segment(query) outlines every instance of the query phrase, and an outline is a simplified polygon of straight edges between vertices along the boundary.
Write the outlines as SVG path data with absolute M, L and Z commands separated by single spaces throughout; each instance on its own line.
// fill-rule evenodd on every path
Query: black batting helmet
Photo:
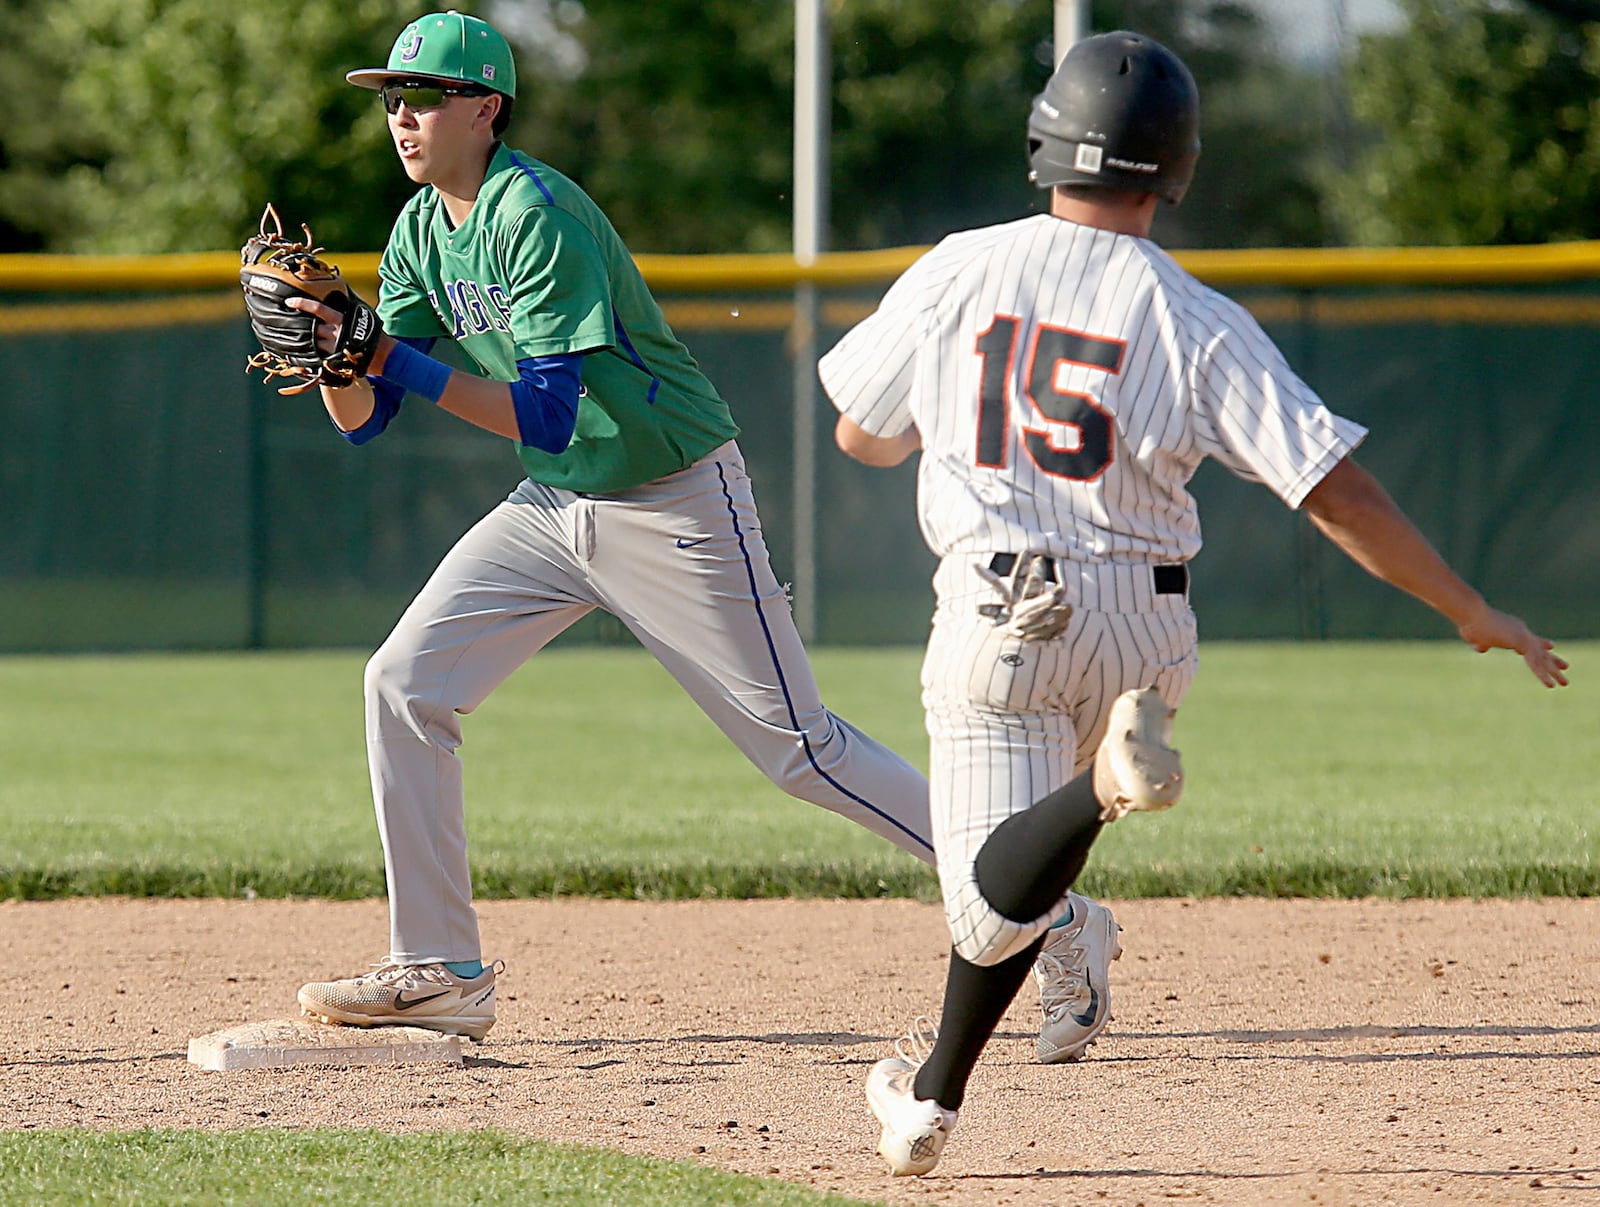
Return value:
M 1153 40 L 1127 30 L 1088 37 L 1072 45 L 1033 104 L 1028 122 L 1030 177 L 1041 189 L 1061 185 L 1095 186 L 1153 193 L 1174 204 L 1182 199 L 1191 181 L 1200 149 L 1198 91 L 1190 71 L 1174 53 Z

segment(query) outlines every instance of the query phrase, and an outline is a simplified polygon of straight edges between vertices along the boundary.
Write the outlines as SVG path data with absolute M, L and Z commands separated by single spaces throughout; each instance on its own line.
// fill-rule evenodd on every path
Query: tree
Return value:
M 0 0 L 15 32 L 0 48 L 1 223 L 55 251 L 204 251 L 238 246 L 270 199 L 292 229 L 303 221 L 332 249 L 376 250 L 412 187 L 396 164 L 376 99 L 342 80 L 345 70 L 378 63 L 417 7 L 399 0 L 322 0 L 288 7 L 265 0 Z M 520 86 L 509 140 L 573 176 L 595 196 L 638 252 L 786 251 L 791 245 L 793 5 L 729 0 L 487 0 L 470 7 L 500 24 L 517 48 Z M 1044 196 L 1027 182 L 1025 126 L 1030 103 L 1051 72 L 1048 0 L 833 0 L 832 249 L 929 243 L 954 229 L 1004 220 L 1043 208 Z M 1320 243 L 1324 232 L 1308 166 L 1319 135 L 1320 82 L 1273 58 L 1254 12 L 1231 0 L 1102 0 L 1094 28 L 1134 27 L 1166 41 L 1193 65 L 1202 85 L 1205 154 L 1189 201 L 1161 218 L 1162 241 L 1177 246 Z
M 596 198 L 634 250 L 651 252 L 770 251 L 787 249 L 791 103 L 787 80 L 793 43 L 793 15 L 789 4 L 752 4 L 745 0 L 590 0 L 553 6 L 547 14 L 555 36 L 539 41 L 528 40 L 510 20 L 505 25 L 518 50 L 520 93 L 508 140 L 574 178 Z M 578 46 L 577 66 L 559 56 Z
M 1572 25 L 1529 9 L 1486 0 L 1402 0 L 1409 23 L 1395 33 L 1363 36 L 1349 73 L 1353 111 L 1370 136 L 1349 172 L 1328 180 L 1329 211 L 1351 243 L 1381 245 L 1464 245 L 1533 243 L 1600 236 L 1600 27 Z
M 521 101 L 512 136 L 580 181 L 601 201 L 633 247 L 657 252 L 784 251 L 791 245 L 793 15 L 790 5 L 752 5 L 742 0 L 588 0 L 549 9 L 562 37 L 582 47 L 581 65 L 548 63 L 543 70 L 570 77 Z M 1042 207 L 1044 198 L 1027 181 L 1025 128 L 1029 105 L 1051 72 L 1050 7 L 1041 0 L 850 0 L 831 9 L 833 90 L 830 247 L 844 249 L 927 243 L 954 229 L 1005 220 Z M 1133 27 L 1165 41 L 1194 66 L 1202 82 L 1206 152 L 1190 201 L 1161 218 L 1163 240 L 1178 246 L 1322 242 L 1324 230 L 1312 178 L 1327 85 L 1273 59 L 1258 17 L 1243 5 L 1212 0 L 1120 0 L 1096 7 L 1095 28 Z
M 1161 207 L 1155 230 L 1163 245 L 1175 247 L 1318 246 L 1329 238 L 1319 185 L 1337 82 L 1316 67 L 1289 62 L 1280 56 L 1259 12 L 1234 0 L 1190 0 L 1176 5 L 1165 0 L 1117 0 L 1095 6 L 1096 29 L 1129 28 L 1167 44 L 1191 68 L 1200 90 L 1202 153 L 1190 191 L 1179 208 Z
M 4 80 L 13 94 L 35 99 L 49 93 L 49 79 L 40 74 L 27 52 L 27 37 L 23 35 L 0 38 L 0 80 Z M 0 207 L 0 253 L 36 251 L 44 244 L 43 235 L 28 217 L 19 215 L 16 221 Z M 16 148 L 28 141 L 35 131 L 32 125 L 0 120 L 0 188 L 8 175 L 15 170 Z M 39 0 L 0 0 L 0 30 L 27 31 L 38 20 Z
M 958 0 L 910 5 L 891 0 L 853 0 L 838 10 L 834 41 L 835 52 L 833 189 L 837 246 L 874 247 L 932 242 L 955 229 L 1011 219 L 1043 206 L 1040 193 L 1027 181 L 1026 123 L 1031 101 L 1047 80 L 1051 67 L 1046 5 L 1012 3 L 979 4 Z
M 6 131 L 7 172 L 0 179 L 0 216 L 45 240 L 51 250 L 107 253 L 209 250 L 236 247 L 255 227 L 265 203 L 272 200 L 291 229 L 306 220 L 325 245 L 366 250 L 381 246 L 397 209 L 413 188 L 395 165 L 381 111 L 372 93 L 347 85 L 344 71 L 381 62 L 395 34 L 415 15 L 414 5 L 385 0 L 287 6 L 268 0 L 75 0 L 32 0 L 4 62 L 8 86 L 0 95 L 0 128 Z
M 792 5 L 729 0 L 588 0 L 551 10 L 565 34 L 584 48 L 581 72 L 520 102 L 511 137 L 575 178 L 594 194 L 635 249 L 654 252 L 785 251 L 791 246 L 794 19 Z M 1011 0 L 852 0 L 833 9 L 832 248 L 878 247 L 931 241 L 959 224 L 1014 215 L 1029 202 L 1022 131 L 1030 99 L 1045 74 L 1034 62 L 1041 8 Z

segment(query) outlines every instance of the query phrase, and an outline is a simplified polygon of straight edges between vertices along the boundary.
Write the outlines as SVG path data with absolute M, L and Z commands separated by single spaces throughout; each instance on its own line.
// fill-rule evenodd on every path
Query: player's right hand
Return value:
M 1570 664 L 1553 652 L 1553 641 L 1534 634 L 1521 619 L 1485 605 L 1480 614 L 1459 626 L 1458 631 L 1461 638 L 1480 653 L 1494 648 L 1511 649 L 1521 654 L 1530 671 L 1547 687 L 1565 686 L 1569 683 L 1564 673 Z
M 317 320 L 315 338 L 318 349 L 325 354 L 332 354 L 337 348 L 344 316 L 343 312 L 319 300 L 308 297 L 291 297 L 284 302 L 285 306 L 306 312 Z

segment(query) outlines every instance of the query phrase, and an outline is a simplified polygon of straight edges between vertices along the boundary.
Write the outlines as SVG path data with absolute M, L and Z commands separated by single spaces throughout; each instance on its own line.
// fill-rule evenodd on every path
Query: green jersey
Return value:
M 553 169 L 503 145 L 497 148 L 471 212 L 460 228 L 453 227 L 438 192 L 429 185 L 410 200 L 398 219 L 382 257 L 379 311 L 386 332 L 400 338 L 452 338 L 488 378 L 518 381 L 520 359 L 584 352 L 575 434 L 568 448 L 556 455 L 519 444 L 517 453 L 530 480 L 583 493 L 608 493 L 629 489 L 685 468 L 738 433 L 726 404 L 669 327 L 624 244 L 600 209 L 577 185 Z

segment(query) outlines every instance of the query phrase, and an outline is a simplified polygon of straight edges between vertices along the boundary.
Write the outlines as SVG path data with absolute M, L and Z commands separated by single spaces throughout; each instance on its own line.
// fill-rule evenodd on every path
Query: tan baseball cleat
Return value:
M 1153 687 L 1124 692 L 1112 705 L 1107 731 L 1099 747 L 1094 764 L 1093 787 L 1102 807 L 1100 816 L 1105 823 L 1115 821 L 1132 811 L 1160 811 L 1171 807 L 1179 800 L 1184 784 L 1179 752 L 1170 746 L 1171 726 L 1175 713 Z
M 297 999 L 303 1014 L 329 1023 L 365 1027 L 388 1025 L 408 1025 L 481 1040 L 495 1022 L 496 978 L 504 966 L 499 960 L 487 964 L 479 976 L 472 978 L 457 977 L 441 964 L 399 965 L 385 960 L 365 975 L 333 981 L 307 984 L 300 989 Z

